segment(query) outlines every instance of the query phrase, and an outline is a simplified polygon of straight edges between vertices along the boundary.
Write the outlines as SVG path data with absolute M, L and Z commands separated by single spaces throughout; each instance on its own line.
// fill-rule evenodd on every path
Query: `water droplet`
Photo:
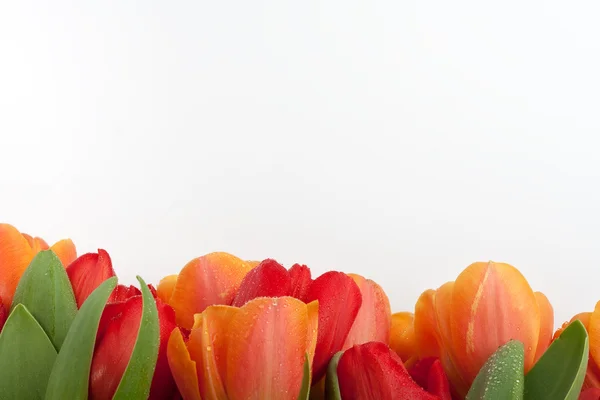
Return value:
M 213 348 L 209 345 L 210 346 L 206 346 L 206 350 L 209 351 L 213 350 L 211 349 Z

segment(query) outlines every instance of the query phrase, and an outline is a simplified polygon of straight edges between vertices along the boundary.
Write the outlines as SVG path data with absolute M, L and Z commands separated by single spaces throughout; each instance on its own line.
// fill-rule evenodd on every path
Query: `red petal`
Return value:
M 289 296 L 291 289 L 290 275 L 285 268 L 274 260 L 270 259 L 266 259 L 260 263 L 257 267 L 248 272 L 242 281 L 232 305 L 239 308 L 249 301 L 258 297 L 278 297 Z
M 352 278 L 341 272 L 330 271 L 315 279 L 311 285 L 308 293 L 306 302 L 319 301 L 318 335 L 313 365 L 314 370 L 313 383 L 318 382 L 324 375 L 328 364 L 332 356 L 341 349 L 352 326 L 362 302 L 360 290 Z
M 437 400 L 436 396 L 428 393 L 413 381 L 402 363 L 401 359 L 386 345 L 380 342 L 372 342 L 355 346 L 347 350 L 340 359 L 337 370 L 341 396 L 345 400 L 359 399 L 364 400 L 370 399 L 385 400 L 407 399 L 420 400 Z
M 441 363 L 439 360 L 435 360 L 430 369 L 428 378 L 427 387 L 427 391 L 432 394 L 437 396 L 441 400 L 452 400 L 449 382 Z
M 88 253 L 81 256 L 68 266 L 66 270 L 72 285 L 78 307 L 79 308 L 91 293 L 102 283 L 107 279 L 115 275 L 109 254 L 105 250 L 99 249 L 97 253 Z
M 111 399 L 118 385 L 129 361 L 138 333 L 142 310 L 142 296 L 136 296 L 123 303 L 117 303 L 107 306 L 101 321 L 101 327 L 104 323 L 102 336 L 99 328 L 97 343 L 91 367 L 90 382 L 90 399 Z M 108 309 L 111 315 L 105 316 Z M 108 322 L 104 321 L 108 317 Z
M 123 302 L 127 300 L 132 297 L 141 295 L 141 291 L 136 287 L 131 285 L 128 287 L 124 285 L 118 285 L 113 292 L 109 298 L 108 302 L 110 303 Z
M 7 319 L 8 315 L 8 314 L 4 305 L 0 299 L 0 333 Z
M 303 301 L 306 302 L 306 298 L 309 289 L 312 282 L 310 269 L 305 265 L 295 264 L 290 268 L 289 273 L 291 280 L 291 296 Z
M 414 366 L 409 369 L 409 373 L 415 382 L 428 391 L 428 392 L 437 396 L 442 400 L 451 400 L 451 393 L 448 379 L 443 369 L 441 362 L 436 357 L 430 357 L 418 361 Z
M 581 393 L 579 397 L 579 400 L 600 400 L 600 388 L 587 388 L 589 389 L 584 389 Z
M 156 303 L 158 312 L 160 327 L 160 339 L 159 352 L 150 392 L 149 400 L 158 400 L 171 397 L 177 393 L 177 388 L 168 363 L 167 352 L 168 343 L 171 333 L 176 327 L 175 318 L 175 314 L 172 308 L 157 298 Z

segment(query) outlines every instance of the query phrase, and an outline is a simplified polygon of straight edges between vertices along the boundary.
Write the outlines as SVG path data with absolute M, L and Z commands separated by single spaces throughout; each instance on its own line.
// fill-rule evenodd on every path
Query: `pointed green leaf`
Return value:
M 467 395 L 466 400 L 498 400 L 496 399 L 516 400 L 523 399 L 524 379 L 524 351 L 523 344 L 517 340 L 512 340 L 499 348 L 486 362 L 481 369 L 475 379 Z
M 110 295 L 116 286 L 118 278 L 112 277 L 103 282 L 99 287 L 95 289 L 82 305 L 69 330 L 57 358 L 51 373 L 46 394 L 46 400 L 62 400 L 66 399 L 79 400 L 87 400 L 88 392 L 88 385 L 91 365 L 98 327 L 103 310 Z
M 309 358 L 308 354 L 306 352 L 305 356 L 304 369 L 302 384 L 300 392 L 297 400 L 308 400 L 310 394 L 311 374 Z
M 27 399 L 43 399 L 51 370 L 57 355 L 56 351 L 50 340 L 42 328 L 25 306 L 20 304 L 16 306 L 8 318 L 0 336 L 0 400 Z
M 337 369 L 339 361 L 343 353 L 344 352 L 340 351 L 335 354 L 330 361 L 328 365 L 326 376 L 325 389 L 325 398 L 329 400 L 341 400 L 341 396 L 338 379 L 337 373 Z
M 525 379 L 525 399 L 566 400 L 576 400 L 580 393 L 587 369 L 589 346 L 588 337 L 585 327 L 579 320 L 574 320 L 550 346 L 527 375 Z
M 143 308 L 139 331 L 133 351 L 126 370 L 114 395 L 113 400 L 144 400 L 148 398 L 153 375 L 158 356 L 160 340 L 159 336 L 160 332 L 158 314 L 155 301 L 150 291 L 142 278 L 138 276 L 137 278 L 141 285 L 143 301 Z
M 13 299 L 12 310 L 19 304 L 23 304 L 42 327 L 52 342 L 57 351 L 59 351 L 75 316 L 78 311 L 70 281 L 63 265 L 55 253 L 50 250 L 38 252 L 23 274 L 19 282 Z

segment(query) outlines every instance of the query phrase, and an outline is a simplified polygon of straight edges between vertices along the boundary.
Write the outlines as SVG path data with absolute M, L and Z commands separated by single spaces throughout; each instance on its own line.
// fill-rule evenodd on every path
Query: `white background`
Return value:
M 579 311 L 592 310 L 600 295 L 600 206 L 598 136 L 600 129 L 600 6 L 595 2 L 533 1 L 448 1 L 432 2 L 411 0 L 383 2 L 139 1 L 65 2 L 3 1 L 0 6 L 0 220 L 52 242 L 71 236 L 81 253 L 106 248 L 122 281 L 133 284 L 136 272 L 155 284 L 162 276 L 177 272 L 191 258 L 222 249 L 247 259 L 275 258 L 289 267 L 294 261 L 308 264 L 316 276 L 329 268 L 360 273 L 384 285 L 395 311 L 410 310 L 421 291 L 453 279 L 472 261 L 500 260 L 518 266 L 535 289 L 545 292 L 556 308 L 557 325 Z

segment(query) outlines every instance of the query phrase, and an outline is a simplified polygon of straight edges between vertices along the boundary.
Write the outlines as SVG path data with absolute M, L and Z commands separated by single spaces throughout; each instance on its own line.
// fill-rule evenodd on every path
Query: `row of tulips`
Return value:
M 421 294 L 413 312 L 392 313 L 385 291 L 376 283 L 360 275 L 330 271 L 314 278 L 308 266 L 296 264 L 288 269 L 272 259 L 248 261 L 226 253 L 211 253 L 190 261 L 178 274 L 164 277 L 156 287 L 140 280 L 140 288 L 118 284 L 109 254 L 104 250 L 78 256 L 73 242 L 67 239 L 50 246 L 43 240 L 20 232 L 11 225 L 0 223 L 0 399 L 276 399 L 442 399 L 600 399 L 600 302 L 594 312 L 578 314 L 554 333 L 553 307 L 542 293 L 533 291 L 521 273 L 511 265 L 491 262 L 470 264 L 455 280 Z

